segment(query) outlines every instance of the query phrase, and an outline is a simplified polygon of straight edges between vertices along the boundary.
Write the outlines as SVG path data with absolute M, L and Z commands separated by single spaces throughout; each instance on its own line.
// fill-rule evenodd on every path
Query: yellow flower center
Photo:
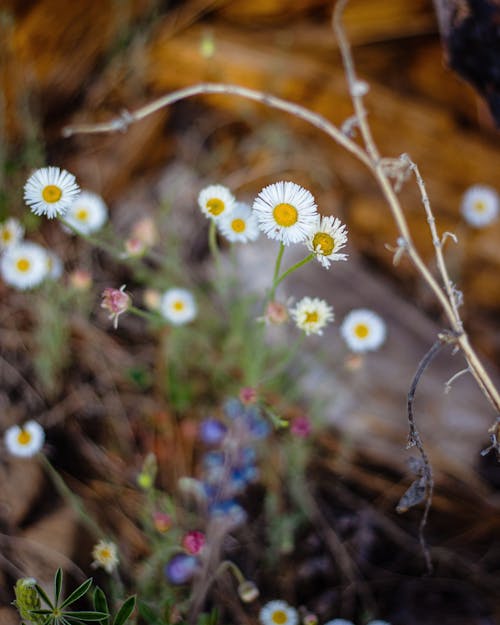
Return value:
M 80 208 L 76 213 L 75 215 L 76 219 L 80 220 L 81 221 L 87 221 L 88 217 L 88 210 L 84 208 Z
M 21 258 L 17 261 L 16 266 L 19 272 L 27 272 L 30 268 L 31 264 L 29 260 L 25 258 Z
M 272 622 L 276 624 L 277 625 L 284 625 L 287 621 L 288 620 L 286 612 L 282 610 L 275 610 L 272 615 Z
M 1 236 L 3 241 L 7 242 L 11 240 L 12 236 L 11 232 L 8 230 L 6 229 L 2 231 Z
M 273 213 L 274 218 L 276 222 L 279 226 L 285 227 L 289 227 L 293 225 L 297 222 L 298 218 L 298 213 L 297 209 L 293 206 L 287 203 L 280 203 L 274 208 Z
M 232 229 L 237 233 L 239 233 L 244 232 L 246 228 L 246 224 L 244 220 L 242 219 L 237 218 L 232 221 L 231 224 Z
M 212 198 L 207 201 L 206 206 L 208 211 L 211 215 L 218 216 L 224 211 L 225 207 L 225 203 L 221 199 L 217 198 Z
M 181 311 L 184 309 L 185 305 L 183 301 L 178 300 L 173 303 L 173 309 L 176 311 Z
M 369 333 L 369 328 L 366 324 L 360 323 L 355 326 L 354 331 L 355 336 L 360 339 L 363 339 L 367 337 Z
M 103 561 L 108 560 L 112 557 L 110 552 L 109 549 L 105 548 L 103 548 L 100 552 L 100 557 Z
M 53 203 L 58 202 L 61 198 L 62 194 L 62 190 L 58 186 L 54 185 L 48 185 L 43 188 L 42 192 L 42 196 L 45 202 L 49 203 Z
M 485 211 L 486 207 L 486 203 L 480 200 L 477 200 L 474 204 L 474 210 L 479 213 L 481 213 Z
M 22 429 L 21 430 L 17 437 L 17 441 L 19 445 L 25 445 L 29 444 L 32 438 L 31 434 L 26 430 Z
M 313 249 L 320 252 L 323 255 L 327 256 L 331 254 L 335 248 L 335 239 L 325 232 L 319 232 L 314 235 L 313 242 Z
M 306 312 L 306 316 L 305 323 L 317 323 L 319 319 L 317 310 L 312 312 Z

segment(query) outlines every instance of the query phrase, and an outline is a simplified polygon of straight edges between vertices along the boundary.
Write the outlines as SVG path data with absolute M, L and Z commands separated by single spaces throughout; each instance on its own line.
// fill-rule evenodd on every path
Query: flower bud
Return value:
M 200 554 L 203 549 L 205 545 L 206 539 L 204 533 L 199 531 L 194 530 L 189 532 L 183 537 L 182 541 L 182 545 L 185 550 L 191 555 L 196 555 Z
M 198 560 L 193 556 L 180 553 L 171 558 L 165 567 L 164 572 L 167 579 L 171 584 L 178 585 L 186 583 L 192 579 L 198 567 Z
M 105 288 L 102 294 L 102 298 L 101 307 L 110 312 L 109 319 L 114 321 L 114 328 L 117 328 L 119 316 L 130 308 L 132 301 L 129 295 L 124 290 L 126 285 L 122 285 L 119 290 L 109 287 Z
M 254 582 L 246 580 L 239 584 L 238 589 L 238 594 L 241 600 L 246 603 L 250 603 L 254 601 L 258 597 L 260 593 L 258 588 Z

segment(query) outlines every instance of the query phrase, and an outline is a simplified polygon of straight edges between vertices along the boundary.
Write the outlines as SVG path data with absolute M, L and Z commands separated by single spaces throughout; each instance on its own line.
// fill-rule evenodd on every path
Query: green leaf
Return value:
M 69 605 L 74 602 L 87 593 L 93 581 L 91 577 L 84 582 L 66 598 L 60 607 L 63 608 Z
M 138 601 L 138 610 L 141 617 L 150 625 L 162 625 L 162 621 L 151 607 L 142 601 Z
M 51 601 L 43 589 L 37 584 L 35 584 L 35 588 L 41 598 L 53 609 L 54 607 Z
M 72 620 L 78 620 L 89 621 L 93 622 L 100 621 L 108 617 L 110 615 L 104 612 L 78 611 L 68 611 L 64 613 L 64 618 Z
M 127 621 L 131 615 L 135 608 L 136 602 L 136 597 L 135 595 L 128 598 L 124 602 L 116 615 L 114 620 L 113 625 L 124 625 Z
M 54 580 L 55 598 L 55 605 L 57 606 L 59 601 L 62 585 L 62 569 L 58 568 L 56 572 Z
M 109 612 L 107 600 L 105 594 L 100 587 L 96 587 L 94 592 L 93 601 L 95 610 L 103 612 Z M 109 621 L 109 617 L 102 620 L 101 625 L 108 625 Z

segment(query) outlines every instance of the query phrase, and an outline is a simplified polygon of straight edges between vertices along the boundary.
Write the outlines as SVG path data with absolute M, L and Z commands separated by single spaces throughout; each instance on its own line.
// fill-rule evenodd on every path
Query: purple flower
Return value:
M 164 571 L 165 576 L 171 584 L 179 585 L 184 584 L 191 580 L 191 579 L 195 573 L 198 566 L 198 561 L 196 557 L 182 553 L 173 556 L 166 565 Z
M 199 431 L 200 438 L 205 444 L 212 445 L 217 445 L 221 443 L 225 436 L 228 428 L 220 421 L 212 418 L 204 419 L 200 424 Z

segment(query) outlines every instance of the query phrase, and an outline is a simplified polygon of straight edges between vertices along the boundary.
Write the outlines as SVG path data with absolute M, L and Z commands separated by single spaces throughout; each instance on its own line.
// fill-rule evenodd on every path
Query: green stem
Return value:
M 217 242 L 217 232 L 216 223 L 213 219 L 210 221 L 209 232 L 209 248 L 212 255 L 215 261 L 217 273 L 219 273 L 220 266 L 220 254 Z
M 311 253 L 311 254 L 295 264 L 283 273 L 280 277 L 275 280 L 273 287 L 273 294 L 278 285 L 289 275 L 296 270 L 303 266 L 309 262 L 315 257 L 315 253 Z
M 274 301 L 275 293 L 277 285 L 277 280 L 279 273 L 284 252 L 286 246 L 281 242 L 276 260 L 274 273 L 273 278 L 273 283 L 269 297 L 269 301 Z
M 149 312 L 131 305 L 127 310 L 127 312 L 129 312 L 146 319 L 150 321 L 156 321 L 160 318 L 159 314 Z
M 282 359 L 271 368 L 265 374 L 259 382 L 259 385 L 262 385 L 268 382 L 281 373 L 284 369 L 293 359 L 298 352 L 303 343 L 305 339 L 305 332 L 300 335 L 292 346 L 287 352 L 283 359 Z
M 108 252 L 109 254 L 118 259 L 121 259 L 124 253 L 113 246 L 104 241 L 100 240 L 93 236 L 88 234 L 84 233 L 75 227 L 73 225 L 63 218 L 59 218 L 59 221 L 66 227 L 74 234 L 82 238 L 92 245 L 103 250 Z
M 45 455 L 40 454 L 44 464 L 59 494 L 68 501 L 81 520 L 95 537 L 100 539 L 104 537 L 104 534 L 98 525 L 89 515 L 85 509 L 81 500 L 66 484 L 56 469 Z

